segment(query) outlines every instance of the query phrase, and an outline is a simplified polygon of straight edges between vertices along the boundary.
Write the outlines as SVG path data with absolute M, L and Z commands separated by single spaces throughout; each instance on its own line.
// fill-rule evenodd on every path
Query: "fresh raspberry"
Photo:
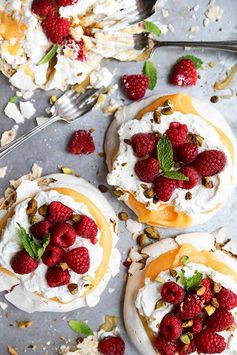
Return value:
M 68 223 L 63 223 L 65 224 L 59 224 L 55 226 L 52 232 L 51 236 L 51 240 L 55 245 L 63 248 L 67 248 L 73 245 L 76 239 L 77 234 L 73 227 L 73 226 Z
M 197 350 L 199 353 L 210 354 L 222 353 L 225 349 L 226 347 L 225 338 L 220 335 L 216 333 L 212 333 L 208 331 L 202 331 L 202 332 L 197 335 L 196 334 L 195 341 L 197 346 Z
M 140 75 L 124 75 L 122 78 L 123 85 L 126 96 L 131 100 L 135 101 L 143 98 L 145 95 L 149 85 L 149 80 L 147 76 L 142 74 L 138 74 Z
M 11 266 L 15 273 L 20 274 L 28 274 L 33 272 L 34 271 L 35 271 L 39 264 L 39 262 L 35 260 L 24 250 L 22 250 L 15 254 L 11 261 Z
M 63 47 L 65 51 L 68 47 L 72 52 L 73 54 L 73 58 L 79 61 L 84 61 L 86 58 L 85 47 L 84 42 L 82 39 L 79 41 L 74 40 L 71 36 L 69 36 L 64 40 Z
M 221 172 L 224 168 L 226 164 L 226 157 L 224 153 L 222 151 L 218 150 L 206 150 L 198 155 L 194 163 L 194 166 L 200 175 L 205 176 L 212 176 Z
M 68 144 L 67 149 L 71 154 L 84 154 L 88 155 L 94 152 L 95 150 L 95 146 L 92 135 L 88 131 L 84 130 L 79 130 L 75 132 L 74 132 L 70 139 Z
M 65 253 L 64 254 L 64 250 L 59 247 L 51 244 L 47 246 L 45 251 L 42 257 L 42 261 L 45 262 L 43 263 L 50 267 L 54 266 L 59 263 L 62 259 Z
M 196 334 L 201 332 L 203 328 L 203 318 L 199 316 L 195 316 L 197 317 L 193 318 L 193 324 L 191 328 L 192 333 Z
M 93 244 L 95 244 L 97 241 L 96 237 L 98 232 L 98 228 L 97 225 L 93 219 L 85 215 L 81 215 L 81 217 L 80 221 L 75 223 L 74 226 L 75 229 L 77 234 L 81 237 L 90 239 Z
M 188 295 L 181 304 L 178 311 L 178 315 L 181 319 L 185 320 L 192 319 L 198 315 L 202 310 L 203 306 L 199 298 L 195 295 Z
M 158 177 L 159 171 L 159 164 L 157 160 L 153 158 L 149 158 L 147 159 L 141 160 L 136 163 L 135 167 L 135 171 L 140 180 L 147 183 L 151 183 Z
M 208 331 L 215 332 L 220 332 L 226 330 L 229 326 L 233 325 L 234 321 L 233 315 L 228 311 L 223 309 L 217 309 L 211 316 L 206 319 L 206 323 Z
M 161 296 L 164 301 L 169 303 L 176 304 L 180 303 L 184 300 L 185 294 L 185 292 L 183 288 L 176 283 L 171 281 L 164 283 L 161 290 Z
M 183 174 L 189 178 L 189 181 L 177 180 L 177 187 L 184 189 L 191 189 L 195 187 L 198 184 L 200 177 L 197 171 L 190 165 L 188 166 L 186 166 L 182 167 L 179 171 Z
M 222 287 L 219 293 L 217 294 L 216 295 L 217 300 L 220 308 L 222 308 L 226 310 L 230 310 L 236 307 L 237 307 L 237 295 L 231 291 L 223 287 Z
M 205 291 L 203 295 L 199 296 L 200 299 L 205 303 L 209 303 L 214 296 L 213 289 L 213 281 L 211 279 L 207 278 L 205 279 L 203 279 L 201 283 L 201 287 L 205 287 Z
M 178 344 L 177 351 L 178 349 L 178 354 L 181 355 L 186 355 L 191 354 L 197 350 L 197 348 L 194 340 L 191 340 L 190 344 L 186 345 L 184 343 L 180 342 Z
M 70 281 L 70 274 L 68 270 L 62 270 L 60 267 L 55 266 L 48 268 L 48 269 L 46 273 L 46 279 L 49 286 L 50 287 L 57 287 L 65 285 L 68 285 Z
M 32 4 L 32 5 L 31 9 L 33 13 L 38 15 L 41 16 L 49 16 L 54 14 L 56 10 L 56 7 L 54 3 L 48 0 L 34 0 Z
M 176 153 L 179 160 L 180 161 L 186 164 L 193 162 L 196 158 L 198 154 L 198 148 L 197 144 L 193 143 L 184 143 L 184 144 L 177 148 L 177 149 Z
M 122 338 L 118 336 L 110 336 L 100 340 L 98 347 L 99 352 L 103 354 L 104 355 L 124 355 L 125 351 L 125 344 Z
M 73 249 L 68 252 L 65 257 L 65 260 L 68 266 L 75 272 L 79 274 L 83 274 L 87 272 L 89 270 L 90 264 L 90 258 L 89 253 L 87 248 L 83 247 L 80 247 Z
M 158 139 L 156 135 L 152 133 L 140 133 L 133 135 L 131 139 L 132 145 L 134 152 L 135 155 L 140 158 L 148 155 L 153 154 L 154 151 L 156 151 Z
M 63 6 L 63 7 L 67 6 L 72 5 L 78 2 L 78 0 L 56 0 L 56 2 L 58 5 L 59 6 Z
M 70 27 L 70 22 L 68 19 L 59 17 L 60 16 L 53 15 L 45 18 L 42 22 L 42 26 L 45 33 L 48 39 L 53 43 L 61 44 L 63 41 L 63 39 L 69 35 Z
M 33 235 L 33 237 L 39 240 L 43 239 L 43 237 L 49 233 L 52 226 L 52 224 L 47 220 L 43 220 L 45 221 L 40 221 L 32 225 L 31 224 L 30 231 L 31 235 Z
M 167 313 L 163 318 L 160 324 L 160 325 L 159 329 L 160 333 L 164 338 L 173 340 L 174 339 L 178 339 L 182 333 L 183 329 L 182 326 L 182 322 L 176 315 L 172 313 Z
M 158 351 L 160 355 L 175 355 L 177 350 L 177 340 L 167 340 L 162 337 L 158 335 L 158 337 L 156 337 L 154 341 L 154 345 Z
M 187 124 L 182 124 L 178 122 L 171 122 L 168 129 L 167 128 L 166 134 L 169 139 L 171 142 L 173 147 L 176 148 L 182 146 L 185 142 L 186 138 L 188 134 L 188 129 L 186 125 Z
M 194 63 L 190 60 L 186 59 L 182 59 L 174 65 L 171 75 L 170 80 L 173 85 L 184 86 L 192 86 L 196 84 L 197 80 L 197 72 Z
M 51 202 L 48 208 L 48 220 L 53 224 L 66 222 L 72 218 L 73 213 L 72 209 L 58 201 L 55 201 Z
M 158 199 L 165 202 L 169 200 L 171 197 L 177 185 L 177 181 L 173 179 L 169 179 L 162 176 L 160 176 L 155 180 L 155 184 L 154 186 L 156 195 Z

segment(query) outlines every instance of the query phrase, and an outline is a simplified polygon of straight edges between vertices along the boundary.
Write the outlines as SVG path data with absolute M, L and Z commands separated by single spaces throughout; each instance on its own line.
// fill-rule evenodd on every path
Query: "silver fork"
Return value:
M 222 50 L 237 53 L 237 40 L 225 41 L 161 41 L 155 40 L 151 37 L 149 33 L 145 32 L 134 35 L 134 48 L 137 50 L 151 50 L 152 54 L 156 48 L 161 47 L 198 47 L 205 48 Z
M 64 121 L 67 123 L 73 123 L 83 115 L 93 108 L 95 104 L 100 93 L 104 92 L 105 88 L 99 89 L 93 89 L 89 90 L 84 94 L 82 95 L 78 93 L 71 89 L 64 94 L 57 100 L 55 104 L 52 108 L 53 113 L 51 117 L 45 122 L 41 125 L 34 128 L 27 133 L 10 143 L 1 148 L 0 149 L 0 159 L 4 157 L 13 150 L 17 147 L 36 134 L 53 123 L 60 120 Z

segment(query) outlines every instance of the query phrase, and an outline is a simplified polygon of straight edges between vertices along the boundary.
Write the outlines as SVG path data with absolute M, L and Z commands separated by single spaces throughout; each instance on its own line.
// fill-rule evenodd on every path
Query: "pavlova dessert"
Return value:
M 219 354 L 233 355 L 237 353 L 237 275 L 236 271 L 237 265 L 236 259 L 237 247 L 235 242 L 226 240 L 222 229 L 215 234 L 203 233 L 196 233 L 180 235 L 174 239 L 169 238 L 143 248 L 141 252 L 144 258 L 143 263 L 133 263 L 130 268 L 134 271 L 128 277 L 124 306 L 124 320 L 128 334 L 140 353 L 146 355 L 159 354 L 163 355 L 208 354 Z
M 18 0 L 8 1 L 0 0 L 0 70 L 8 76 L 12 85 L 24 91 L 31 91 L 37 88 L 49 90 L 57 88 L 63 90 L 69 85 L 79 84 L 83 87 L 97 85 L 105 86 L 110 84 L 112 74 L 105 68 L 100 68 L 101 59 L 111 57 L 121 60 L 134 60 L 139 59 L 140 52 L 133 49 L 133 33 L 142 30 L 138 25 L 129 26 L 128 22 L 132 23 L 138 12 L 136 1 L 114 0 L 99 1 L 91 0 L 34 0 L 22 1 Z
M 117 241 L 116 230 L 117 221 L 114 211 L 100 192 L 84 180 L 78 177 L 61 174 L 54 174 L 49 176 L 32 181 L 24 180 L 15 191 L 10 203 L 5 200 L 5 210 L 1 211 L 0 227 L 1 231 L 0 244 L 0 270 L 1 290 L 7 290 L 6 299 L 17 307 L 27 312 L 42 311 L 64 312 L 69 311 L 85 306 L 93 307 L 99 302 L 101 293 L 105 288 L 111 277 L 119 272 L 120 255 L 115 246 Z
M 109 171 L 107 182 L 115 187 L 115 194 L 129 206 L 137 215 L 140 222 L 161 227 L 182 228 L 202 223 L 215 214 L 229 197 L 232 188 L 236 181 L 236 148 L 235 139 L 231 130 L 222 115 L 211 106 L 184 94 L 176 94 L 149 98 L 122 108 L 117 113 L 107 133 L 105 144 L 106 159 Z

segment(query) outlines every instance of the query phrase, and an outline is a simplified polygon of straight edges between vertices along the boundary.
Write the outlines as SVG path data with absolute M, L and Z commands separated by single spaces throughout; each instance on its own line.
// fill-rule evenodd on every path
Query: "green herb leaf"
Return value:
M 149 79 L 149 89 L 152 90 L 154 89 L 157 83 L 157 70 L 155 66 L 151 61 L 146 61 L 143 68 L 143 74 L 145 74 Z
M 169 172 L 173 166 L 173 152 L 172 145 L 170 141 L 166 136 L 162 136 L 159 140 L 157 146 L 158 162 L 159 160 L 160 167 L 163 172 Z
M 80 334 L 83 335 L 87 336 L 92 335 L 94 334 L 90 327 L 85 324 L 85 323 L 75 320 L 70 320 L 68 323 L 71 329 Z
M 188 256 L 184 256 L 181 258 L 181 262 L 184 267 L 189 261 L 189 257 Z
M 183 174 L 178 171 L 165 171 L 164 173 L 164 177 L 169 178 L 167 179 L 172 179 L 184 181 L 189 181 L 189 178 Z
M 17 98 L 18 100 L 17 96 L 12 96 L 10 97 L 8 102 L 11 103 L 12 103 L 16 104 L 17 102 Z
M 187 59 L 191 60 L 194 64 L 196 69 L 200 69 L 202 67 L 203 63 L 203 61 L 199 58 L 195 56 L 191 55 L 187 55 L 183 56 L 179 58 L 178 58 L 177 62 L 181 61 L 183 59 Z
M 29 235 L 23 227 L 18 223 L 19 229 L 19 233 L 21 238 L 21 242 L 22 242 L 24 248 L 31 257 L 37 261 L 41 258 L 46 248 L 49 243 L 50 239 L 50 234 L 47 234 L 43 239 L 40 245 L 35 242 L 31 235 Z
M 198 288 L 201 284 L 202 278 L 203 280 L 203 275 L 201 272 L 197 272 L 191 277 L 186 277 L 184 271 L 183 268 L 179 274 L 181 281 L 182 284 L 187 292 L 193 291 L 194 290 Z
M 43 58 L 42 56 L 42 58 L 38 64 L 39 65 L 45 64 L 49 62 L 56 54 L 58 49 L 58 45 L 56 44 L 55 43 Z
M 161 35 L 161 31 L 159 27 L 154 23 L 149 21 L 143 21 L 143 26 L 145 30 L 156 35 L 156 36 L 160 36 Z

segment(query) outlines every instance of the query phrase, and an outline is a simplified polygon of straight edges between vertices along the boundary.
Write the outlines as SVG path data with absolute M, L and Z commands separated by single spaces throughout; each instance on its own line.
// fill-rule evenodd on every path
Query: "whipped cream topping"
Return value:
M 66 89 L 68 85 L 81 84 L 92 72 L 101 70 L 100 63 L 102 59 L 112 57 L 122 60 L 133 60 L 141 53 L 133 49 L 133 33 L 141 30 L 138 25 L 128 26 L 127 21 L 133 19 L 137 11 L 136 0 L 81 0 L 73 5 L 59 8 L 59 12 L 61 17 L 70 19 L 71 25 L 70 36 L 77 41 L 83 40 L 86 56 L 85 60 L 80 61 L 73 57 L 70 50 L 65 51 L 62 46 L 59 46 L 56 56 L 56 63 L 52 68 L 51 63 L 47 63 L 40 65 L 37 64 L 53 45 L 47 38 L 41 26 L 40 18 L 31 12 L 32 0 L 28 0 L 23 2 L 19 0 L 13 0 L 9 2 L 0 0 L 0 11 L 5 15 L 16 21 L 17 27 L 24 26 L 22 33 L 15 34 L 11 29 L 4 25 L 4 30 L 0 30 L 0 57 L 12 68 L 13 74 L 10 79 L 11 84 L 24 91 L 33 90 L 38 87 L 47 90 L 58 88 L 62 90 Z M 102 75 L 107 77 L 106 84 L 111 80 L 111 73 L 101 71 Z M 91 34 L 85 34 L 84 29 L 89 27 Z
M 138 201 L 146 205 L 147 210 L 155 210 L 159 207 L 160 203 L 154 203 L 152 199 L 145 198 L 144 189 L 140 184 L 144 184 L 137 176 L 134 169 L 135 165 L 138 160 L 133 151 L 132 147 L 124 142 L 125 139 L 130 140 L 133 135 L 139 133 L 159 132 L 163 135 L 173 121 L 187 125 L 189 132 L 202 136 L 204 140 L 202 147 L 199 147 L 199 152 L 209 149 L 217 149 L 221 150 L 226 154 L 227 162 L 223 171 L 212 178 L 214 184 L 214 188 L 208 189 L 203 186 L 201 182 L 192 189 L 192 200 L 186 200 L 185 197 L 187 190 L 177 188 L 174 192 L 171 198 L 166 204 L 173 204 L 177 211 L 182 211 L 191 216 L 197 215 L 213 209 L 219 204 L 223 203 L 230 193 L 232 182 L 233 165 L 229 152 L 222 142 L 215 128 L 205 120 L 193 114 L 184 114 L 179 112 L 175 112 L 168 116 L 161 115 L 161 124 L 156 124 L 153 118 L 153 112 L 148 112 L 139 120 L 131 120 L 124 123 L 120 126 L 118 133 L 120 145 L 117 155 L 113 163 L 112 171 L 108 175 L 107 180 L 110 185 L 117 186 L 134 195 Z M 126 193 L 120 198 L 126 201 L 128 196 Z M 145 184 L 150 188 L 151 184 Z
M 48 298 L 56 297 L 63 302 L 68 302 L 83 295 L 87 288 L 89 281 L 95 279 L 95 274 L 101 262 L 103 254 L 103 249 L 98 242 L 93 245 L 88 239 L 77 236 L 76 240 L 73 246 L 69 247 L 67 250 L 73 249 L 77 247 L 83 246 L 88 249 L 90 257 L 90 268 L 86 274 L 80 275 L 70 270 L 71 280 L 70 278 L 70 283 L 76 283 L 78 286 L 78 292 L 76 295 L 72 295 L 66 286 L 51 288 L 48 285 L 45 276 L 48 267 L 41 261 L 37 269 L 32 273 L 24 275 L 17 275 L 25 289 L 29 291 L 34 292 Z M 22 250 L 22 246 L 18 231 L 18 223 L 22 226 L 29 232 L 30 225 L 28 217 L 26 213 L 26 209 L 29 199 L 27 199 L 20 203 L 16 206 L 14 216 L 9 220 L 3 233 L 0 245 L 0 264 L 7 269 L 13 272 L 10 263 L 13 256 L 20 250 Z M 87 215 L 93 219 L 85 205 L 75 202 L 72 197 L 60 194 L 54 190 L 49 191 L 41 191 L 35 196 L 38 206 L 45 204 L 49 204 L 53 201 L 59 201 L 72 209 L 75 213 Z M 101 234 L 98 229 L 97 238 L 99 241 Z
M 161 290 L 163 282 L 174 281 L 182 286 L 179 279 L 170 275 L 169 270 L 165 270 L 157 275 L 162 282 L 155 281 L 153 282 L 147 278 L 145 282 L 145 286 L 138 291 L 135 304 L 139 314 L 145 318 L 149 327 L 153 332 L 154 334 L 158 334 L 160 322 L 166 314 L 172 311 L 173 307 L 171 304 L 165 304 L 161 309 L 155 309 L 156 302 L 161 299 Z M 182 267 L 186 277 L 192 277 L 196 271 L 201 272 L 206 277 L 210 277 L 213 281 L 218 283 L 235 293 L 237 293 L 237 284 L 233 277 L 223 274 L 201 264 L 194 263 L 190 263 Z M 237 330 L 232 330 L 230 331 L 223 331 L 218 333 L 225 338 L 227 345 L 225 351 L 221 354 L 228 355 L 235 355 L 237 347 Z M 234 318 L 234 324 L 237 325 L 237 307 L 230 311 Z M 181 269 L 181 266 L 174 269 L 179 273 Z M 195 352 L 191 353 L 196 355 L 199 353 Z

